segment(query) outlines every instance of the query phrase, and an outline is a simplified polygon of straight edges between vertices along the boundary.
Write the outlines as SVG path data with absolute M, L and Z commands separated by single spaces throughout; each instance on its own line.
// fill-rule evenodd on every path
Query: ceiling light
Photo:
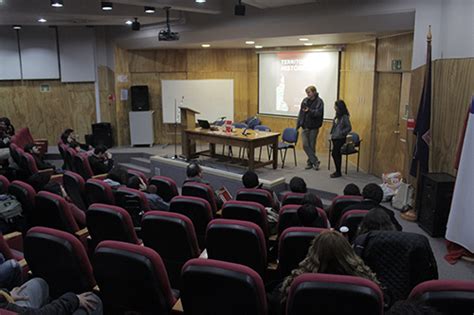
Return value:
M 60 8 L 63 7 L 63 0 L 51 0 L 51 6 L 56 8 Z
M 260 49 L 264 47 L 260 45 L 256 45 L 255 47 L 256 49 Z
M 245 44 L 250 45 L 252 45 L 256 43 L 253 41 L 246 41 Z
M 155 13 L 155 7 L 145 6 L 144 8 L 144 12 L 148 14 L 152 14 Z
M 46 23 L 47 21 L 47 20 L 43 18 L 39 18 L 41 19 L 38 19 L 38 22 L 42 23 Z
M 196 3 L 204 3 L 207 1 L 205 0 L 195 0 Z
M 127 20 L 125 23 L 125 24 L 130 25 L 134 22 L 130 20 Z
M 13 29 L 16 30 L 21 30 L 22 26 L 21 28 L 21 25 L 13 25 Z
M 305 46 L 311 46 L 314 44 L 312 43 L 304 43 Z
M 208 48 L 212 45 L 208 44 L 202 44 L 201 47 L 206 48 Z
M 310 39 L 306 38 L 299 38 L 299 41 L 307 41 Z
M 102 10 L 107 11 L 109 11 L 113 9 L 113 5 L 112 2 L 101 2 L 101 4 Z

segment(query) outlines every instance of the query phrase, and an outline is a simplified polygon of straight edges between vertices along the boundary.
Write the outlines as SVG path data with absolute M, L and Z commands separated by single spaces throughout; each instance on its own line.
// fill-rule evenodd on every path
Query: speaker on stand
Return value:
M 150 107 L 149 102 L 149 95 L 148 86 L 141 85 L 139 86 L 132 86 L 131 89 L 131 99 L 132 111 L 149 111 Z

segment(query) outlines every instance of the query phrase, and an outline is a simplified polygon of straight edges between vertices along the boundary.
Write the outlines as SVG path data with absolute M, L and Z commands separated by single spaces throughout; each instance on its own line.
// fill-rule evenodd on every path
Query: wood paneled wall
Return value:
M 411 71 L 411 67 L 413 48 L 413 33 L 405 33 L 407 34 L 396 35 L 382 38 L 378 40 L 377 45 L 377 53 L 376 70 L 379 72 L 392 72 L 392 60 L 401 60 L 402 66 L 401 72 L 407 72 Z
M 73 128 L 83 142 L 85 134 L 91 133 L 91 124 L 95 122 L 95 92 L 93 83 L 62 83 L 58 80 L 50 80 L 46 81 L 0 81 L 0 116 L 8 116 L 17 130 L 24 127 L 29 127 L 32 134 L 35 138 L 44 138 L 48 139 L 50 145 L 55 145 L 64 129 L 69 128 Z M 40 92 L 40 84 L 48 84 L 50 87 L 50 92 Z

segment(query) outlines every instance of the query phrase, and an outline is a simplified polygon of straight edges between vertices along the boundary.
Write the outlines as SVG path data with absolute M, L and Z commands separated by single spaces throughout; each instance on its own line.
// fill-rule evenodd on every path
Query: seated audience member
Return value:
M 247 171 L 242 177 L 242 182 L 245 188 L 254 189 L 263 189 L 267 191 L 271 194 L 273 200 L 273 204 L 272 208 L 275 210 L 279 210 L 278 198 L 273 190 L 266 188 L 263 187 L 263 184 L 260 183 L 258 175 L 253 171 Z
M 313 205 L 315 207 L 319 208 L 324 209 L 321 199 L 319 197 L 312 193 L 306 193 L 303 198 L 302 201 L 302 205 L 309 204 Z
M 394 303 L 392 307 L 384 314 L 389 315 L 441 315 L 444 314 L 437 311 L 437 310 L 426 304 L 420 301 L 406 300 L 401 300 L 403 301 L 398 301 Z
M 107 148 L 103 145 L 99 145 L 95 147 L 93 153 L 89 157 L 89 163 L 93 173 L 96 175 L 108 173 L 113 167 L 114 163 L 111 153 L 107 151 Z
M 222 200 L 220 199 L 216 193 L 216 192 L 212 187 L 210 183 L 204 179 L 203 178 L 203 174 L 202 169 L 198 163 L 196 162 L 191 162 L 187 167 L 186 171 L 187 179 L 182 183 L 184 184 L 190 182 L 194 182 L 203 184 L 208 185 L 210 186 L 215 195 L 216 203 L 218 209 L 221 209 L 223 204 Z
M 329 230 L 318 234 L 312 242 L 305 259 L 301 261 L 298 268 L 293 270 L 291 274 L 284 280 L 282 285 L 274 289 L 279 293 L 281 305 L 275 306 L 275 294 L 272 294 L 271 301 L 275 310 L 285 306 L 290 287 L 294 279 L 301 274 L 310 273 L 319 273 L 356 276 L 371 280 L 379 284 L 375 274 L 362 260 L 359 256 L 357 256 L 349 243 L 343 235 L 336 231 Z
M 103 181 L 110 185 L 113 190 L 114 188 L 114 190 L 123 185 L 127 185 L 128 179 L 128 174 L 126 169 L 120 166 L 114 166 L 110 171 L 107 176 L 107 178 Z
M 38 170 L 42 170 L 49 169 L 55 170 L 55 166 L 48 162 L 44 161 L 44 159 L 40 154 L 39 148 L 34 144 L 28 144 L 24 146 L 24 151 L 31 154 L 33 157 L 37 166 Z
M 6 117 L 2 117 L 1 119 L 0 117 L 0 126 L 4 126 L 6 131 L 7 135 L 11 137 L 14 135 L 15 135 L 15 129 L 13 125 L 11 123 L 10 119 Z
M 327 226 L 327 222 L 324 222 L 324 220 L 319 214 L 314 205 L 308 203 L 303 205 L 297 209 L 297 217 L 299 222 L 301 226 L 306 227 L 311 227 L 324 228 Z
M 21 284 L 22 276 L 22 268 L 18 262 L 18 261 L 14 259 L 6 260 L 3 254 L 0 253 L 0 288 L 5 288 L 9 290 Z
M 85 144 L 81 144 L 76 138 L 74 134 L 74 130 L 70 128 L 67 128 L 61 135 L 61 139 L 63 143 L 79 151 L 83 150 L 84 151 L 90 150 L 93 148 L 92 147 Z
M 395 226 L 396 230 L 401 231 L 402 227 L 396 219 L 393 211 L 384 207 L 380 205 L 383 199 L 383 191 L 381 187 L 377 184 L 373 183 L 369 183 L 363 188 L 362 195 L 364 199 L 360 202 L 347 207 L 342 211 L 341 216 L 346 212 L 350 210 L 370 210 L 374 208 L 379 207 L 385 211 L 389 217 L 394 226 Z
M 361 196 L 360 188 L 356 185 L 352 183 L 351 183 L 347 185 L 346 185 L 343 191 L 343 195 L 348 196 Z
M 21 286 L 17 287 L 10 291 L 0 290 L 0 308 L 14 312 L 18 314 L 39 315 L 85 315 L 89 314 L 94 315 L 101 315 L 103 312 L 102 307 L 102 303 L 98 296 L 91 292 L 81 293 L 83 294 L 66 293 L 57 299 L 50 302 L 48 284 L 42 278 L 33 278 L 25 283 Z
M 30 184 L 37 193 L 40 191 L 46 191 L 55 194 L 64 198 L 68 204 L 74 218 L 79 227 L 82 228 L 86 227 L 86 219 L 85 212 L 76 206 L 70 199 L 67 193 L 62 185 L 57 182 L 50 181 L 51 177 L 49 174 L 41 173 L 36 173 L 31 176 L 27 179 L 27 183 Z
M 291 191 L 291 192 L 298 193 L 307 193 L 307 186 L 305 180 L 300 177 L 295 176 L 290 180 L 289 187 Z
M 0 122 L 0 161 L 7 160 L 10 158 L 10 149 L 9 151 L 11 137 L 8 133 L 5 124 Z
M 148 201 L 149 205 L 152 210 L 160 210 L 169 211 L 169 203 L 165 202 L 160 196 L 156 194 L 158 188 L 154 185 L 148 185 L 143 181 L 141 177 L 137 176 L 133 176 L 129 178 L 127 183 L 127 187 L 130 188 L 142 191 L 145 195 Z
M 358 228 L 357 235 L 365 234 L 371 231 L 382 231 L 380 230 L 392 231 L 396 230 L 396 229 L 389 216 L 382 207 L 374 208 L 367 213 L 361 222 Z

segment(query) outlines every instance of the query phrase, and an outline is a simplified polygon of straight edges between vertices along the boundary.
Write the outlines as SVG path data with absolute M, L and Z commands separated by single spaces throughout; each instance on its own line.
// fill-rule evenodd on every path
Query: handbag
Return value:
M 357 152 L 356 147 L 355 149 L 355 144 L 352 142 L 348 142 L 344 144 L 343 145 L 341 148 L 341 153 L 346 155 L 348 154 L 352 154 Z

